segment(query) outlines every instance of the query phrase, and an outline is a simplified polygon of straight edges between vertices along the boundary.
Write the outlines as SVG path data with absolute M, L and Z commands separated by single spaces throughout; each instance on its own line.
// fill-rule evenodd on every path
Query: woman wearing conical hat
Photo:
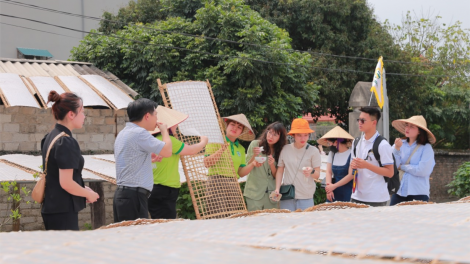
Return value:
M 176 203 L 181 185 L 180 180 L 180 175 L 178 169 L 180 156 L 189 155 L 194 155 L 200 152 L 208 142 L 207 136 L 201 136 L 198 144 L 186 145 L 174 137 L 177 126 L 188 118 L 188 115 L 172 109 L 167 108 L 159 105 L 156 110 L 159 122 L 166 124 L 170 134 L 170 139 L 172 143 L 172 154 L 169 158 L 156 157 L 152 157 L 152 162 L 155 163 L 153 170 L 154 185 L 148 203 L 148 208 L 152 219 L 175 219 L 177 215 L 176 212 Z M 162 140 L 162 136 L 158 127 L 154 131 L 150 131 L 151 135 L 156 135 L 157 139 Z
M 436 139 L 432 132 L 427 127 L 427 123 L 423 116 L 418 116 L 414 116 L 408 119 L 400 119 L 392 122 L 392 126 L 401 133 L 405 135 L 405 139 L 397 138 L 393 147 L 393 153 L 395 156 L 397 166 L 400 171 L 401 181 L 400 187 L 397 193 L 392 196 L 390 205 L 394 205 L 401 202 L 417 200 L 422 201 L 429 201 L 430 185 L 429 179 L 435 165 L 434 152 L 431 144 L 435 143 Z
M 326 185 L 325 189 L 327 193 L 327 199 L 331 202 L 336 201 L 349 202 L 351 199 L 353 183 L 352 177 L 349 173 L 351 154 L 350 144 L 354 138 L 350 134 L 340 127 L 337 126 L 331 130 L 318 140 L 318 143 L 324 146 L 328 146 L 330 148 L 330 152 L 328 156 L 326 175 Z
M 206 168 L 208 168 L 208 178 L 206 188 L 206 193 L 207 199 L 205 204 L 207 209 L 211 214 L 216 213 L 220 213 L 224 211 L 230 211 L 238 209 L 239 205 L 234 203 L 234 197 L 240 196 L 239 187 L 235 186 L 231 177 L 233 177 L 233 172 L 232 161 L 236 173 L 238 177 L 243 177 L 249 174 L 253 168 L 263 166 L 255 160 L 247 164 L 246 161 L 246 152 L 244 147 L 240 144 L 239 140 L 247 141 L 251 141 L 255 139 L 255 135 L 248 120 L 244 114 L 240 114 L 221 118 L 226 131 L 226 140 L 228 144 L 211 143 L 206 146 L 204 162 Z M 220 215 L 221 218 L 227 215 Z

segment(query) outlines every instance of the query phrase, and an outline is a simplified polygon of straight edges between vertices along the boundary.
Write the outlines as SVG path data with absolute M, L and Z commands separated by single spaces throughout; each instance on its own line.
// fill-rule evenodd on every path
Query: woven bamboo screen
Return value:
M 176 137 L 187 145 L 191 145 L 200 142 L 200 135 L 208 136 L 209 142 L 203 151 L 195 155 L 182 156 L 181 159 L 197 219 L 224 218 L 237 213 L 246 212 L 246 208 L 230 153 L 231 149 L 226 141 L 224 128 L 209 82 L 195 81 L 188 81 L 163 84 L 158 80 L 159 87 L 165 106 L 189 115 L 189 118 L 178 126 Z M 219 151 L 219 153 L 225 144 L 225 148 L 216 164 L 209 168 L 204 166 L 204 157 Z

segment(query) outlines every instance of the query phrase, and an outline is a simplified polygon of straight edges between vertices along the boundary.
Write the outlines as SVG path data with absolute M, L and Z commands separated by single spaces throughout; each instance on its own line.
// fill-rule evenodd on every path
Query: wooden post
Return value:
M 106 224 L 106 219 L 105 208 L 104 195 L 103 186 L 102 182 L 89 182 L 89 187 L 98 194 L 100 198 L 95 202 L 96 203 L 91 204 L 91 215 L 92 229 L 96 229 Z

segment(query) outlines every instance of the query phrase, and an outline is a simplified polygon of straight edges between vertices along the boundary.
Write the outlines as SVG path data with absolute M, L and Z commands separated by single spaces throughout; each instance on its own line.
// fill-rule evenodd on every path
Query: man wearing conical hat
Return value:
M 179 167 L 180 156 L 190 155 L 194 155 L 198 153 L 205 147 L 208 142 L 208 137 L 204 136 L 200 136 L 200 142 L 195 144 L 187 145 L 175 138 L 177 126 L 188 118 L 188 115 L 166 107 L 157 106 L 157 117 L 160 122 L 166 124 L 169 129 L 170 139 L 172 143 L 172 156 L 165 158 L 159 156 L 152 160 L 155 165 L 153 169 L 153 175 L 154 183 L 151 195 L 149 199 L 149 211 L 152 219 L 175 219 L 177 215 L 176 208 L 176 203 L 181 185 L 178 167 Z M 154 131 L 148 131 L 160 141 L 163 137 L 158 127 Z
M 351 198 L 353 183 L 353 177 L 350 169 L 351 151 L 350 147 L 351 143 L 354 138 L 347 132 L 339 126 L 336 126 L 317 141 L 319 144 L 330 148 L 330 152 L 328 156 L 326 175 L 326 185 L 325 189 L 327 193 L 327 200 L 331 202 L 337 201 L 344 202 L 349 202 Z
M 315 180 L 319 178 L 320 174 L 321 158 L 319 150 L 315 147 L 308 144 L 310 134 L 314 132 L 309 126 L 308 121 L 302 118 L 298 118 L 293 120 L 290 130 L 288 134 L 294 137 L 294 143 L 289 144 L 284 146 L 279 157 L 278 168 L 276 175 L 276 188 L 275 193 L 282 195 L 279 208 L 294 211 L 298 209 L 304 210 L 314 205 L 313 197 L 316 189 L 316 185 Z
M 408 119 L 400 119 L 392 122 L 392 126 L 405 136 L 405 139 L 397 138 L 393 147 L 393 152 L 396 158 L 397 166 L 400 171 L 401 183 L 397 193 L 392 196 L 390 205 L 394 205 L 403 202 L 416 200 L 423 201 L 429 201 L 430 189 L 430 176 L 435 165 L 434 152 L 431 144 L 435 143 L 436 139 L 432 132 L 427 127 L 427 123 L 423 116 L 414 116 Z
M 239 114 L 221 118 L 226 131 L 226 140 L 228 144 L 223 144 L 211 143 L 206 146 L 205 153 L 204 163 L 208 170 L 208 177 L 206 189 L 206 208 L 211 214 L 226 211 L 238 210 L 239 205 L 234 203 L 234 197 L 240 196 L 239 187 L 234 185 L 234 181 L 229 178 L 233 177 L 233 171 L 232 162 L 238 177 L 243 177 L 249 174 L 253 168 L 263 166 L 255 160 L 246 165 L 246 154 L 245 149 L 238 140 L 251 141 L 255 139 L 255 135 L 248 120 L 244 114 Z M 219 217 L 225 217 L 224 214 Z

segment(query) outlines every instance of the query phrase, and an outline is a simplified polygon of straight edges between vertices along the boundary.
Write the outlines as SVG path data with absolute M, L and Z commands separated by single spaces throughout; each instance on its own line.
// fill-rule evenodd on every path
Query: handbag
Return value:
M 62 137 L 68 137 L 69 135 L 64 132 L 62 132 L 54 138 L 49 146 L 46 156 L 45 161 L 45 168 L 41 174 L 40 172 L 39 178 L 40 178 L 37 182 L 31 193 L 32 198 L 38 203 L 42 203 L 44 199 L 45 195 L 46 176 L 47 174 L 47 166 L 49 154 L 53 146 L 58 139 Z
M 281 195 L 282 195 L 281 200 L 287 200 L 294 199 L 295 197 L 295 187 L 293 184 L 289 184 L 287 185 L 283 185 L 281 186 L 279 191 Z M 296 171 L 294 178 L 294 180 L 296 176 L 304 157 L 306 152 L 310 145 L 308 143 L 307 146 L 301 159 L 299 163 L 298 168 Z
M 411 154 L 408 159 L 406 163 L 404 164 L 407 165 L 408 165 L 411 159 L 411 158 L 417 150 L 420 145 L 421 144 L 417 144 L 417 146 L 416 146 Z M 403 170 L 399 169 L 399 176 L 400 182 L 401 182 L 405 173 Z

